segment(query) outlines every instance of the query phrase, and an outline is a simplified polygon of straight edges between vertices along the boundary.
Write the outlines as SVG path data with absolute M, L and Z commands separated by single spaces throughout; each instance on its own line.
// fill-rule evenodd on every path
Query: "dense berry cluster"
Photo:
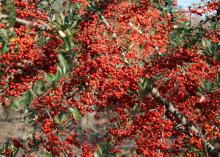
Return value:
M 42 30 L 18 23 L 12 26 L 8 26 L 4 23 L 0 24 L 0 28 L 14 33 L 10 41 L 8 52 L 0 54 L 0 103 L 6 107 L 20 105 L 26 108 L 31 114 L 30 118 L 34 125 L 33 138 L 22 140 L 12 139 L 11 141 L 16 148 L 21 148 L 24 156 L 33 156 L 39 151 L 49 152 L 54 156 L 67 156 L 72 157 L 78 153 L 86 157 L 97 155 L 112 155 L 122 151 L 121 146 L 127 139 L 132 143 L 137 155 L 152 156 L 168 156 L 181 153 L 187 156 L 194 156 L 200 152 L 205 154 L 203 141 L 215 141 L 210 144 L 219 143 L 220 106 L 219 74 L 219 30 L 200 27 L 194 28 L 186 24 L 187 19 L 182 12 L 174 13 L 164 9 L 165 6 L 174 7 L 175 3 L 162 2 L 156 3 L 145 0 L 136 2 L 120 1 L 103 2 L 97 1 L 72 1 L 76 10 L 73 14 L 81 15 L 73 43 L 67 43 L 68 26 L 63 26 L 61 22 L 52 22 L 50 31 Z M 16 17 L 33 23 L 46 24 L 48 16 L 46 10 L 39 9 L 39 1 L 28 1 L 14 0 Z M 179 117 L 171 113 L 164 101 L 174 104 L 176 110 L 186 117 L 189 123 L 183 125 Z M 147 86 L 143 83 L 143 78 L 149 79 L 152 86 L 160 92 L 161 99 L 146 91 Z M 203 137 L 188 129 L 191 124 L 201 129 Z M 206 9 L 211 10 L 217 9 L 218 3 L 214 1 L 209 3 Z M 92 123 L 84 118 L 90 114 L 97 123 Z M 55 15 L 61 17 L 70 14 L 66 9 L 62 15 Z M 67 52 L 66 46 L 77 45 Z M 175 39 L 183 41 L 178 44 L 171 42 Z M 11 154 L 10 150 L 4 150 L 2 154 Z M 29 96 L 29 100 L 22 101 L 25 96 Z M 192 39 L 193 32 L 198 38 Z M 197 9 L 191 12 L 199 14 Z M 65 0 L 63 6 L 69 5 Z M 96 11 L 96 7 L 104 10 Z M 102 123 L 101 118 L 107 120 Z M 198 36 L 197 30 L 201 31 Z M 89 128 L 90 123 L 94 124 Z

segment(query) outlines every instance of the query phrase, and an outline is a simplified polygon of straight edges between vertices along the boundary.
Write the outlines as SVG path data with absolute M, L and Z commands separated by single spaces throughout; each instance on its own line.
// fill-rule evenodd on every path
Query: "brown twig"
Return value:
M 174 104 L 165 98 L 163 98 L 157 88 L 152 88 L 151 93 L 159 102 L 165 106 L 166 110 L 167 110 L 176 117 L 176 119 L 180 121 L 182 125 L 183 125 L 189 130 L 193 132 L 198 136 L 202 138 L 203 138 L 203 144 L 206 149 L 207 147 L 207 149 L 213 157 L 219 157 L 219 153 L 217 149 L 209 142 L 202 137 L 205 136 L 201 133 L 201 129 L 197 126 L 189 122 L 183 114 L 175 108 Z
M 17 23 L 23 25 L 28 25 L 40 30 L 45 31 L 50 30 L 50 29 L 49 25 L 45 24 L 39 24 L 35 22 L 28 21 L 20 18 L 15 17 L 16 24 Z M 9 16 L 5 14 L 1 14 L 3 15 L 0 15 L 0 20 L 4 19 L 8 19 L 9 17 Z

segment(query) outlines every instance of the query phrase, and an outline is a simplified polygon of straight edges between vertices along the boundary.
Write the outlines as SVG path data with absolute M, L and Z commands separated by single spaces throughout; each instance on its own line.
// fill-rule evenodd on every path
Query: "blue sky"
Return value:
M 202 1 L 200 0 L 178 0 L 178 5 L 184 8 L 188 8 L 188 6 L 189 6 L 193 3 L 199 3 Z M 205 1 L 209 1 L 207 0 L 202 0 Z

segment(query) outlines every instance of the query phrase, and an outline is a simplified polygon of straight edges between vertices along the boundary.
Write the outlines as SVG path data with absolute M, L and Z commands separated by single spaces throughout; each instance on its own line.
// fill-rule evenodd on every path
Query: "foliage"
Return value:
M 16 0 L 4 1 L 0 4 L 4 6 L 0 13 L 0 101 L 3 106 L 18 109 L 23 109 L 32 121 L 34 130 L 32 137 L 25 139 L 11 139 L 2 147 L 1 154 L 8 156 L 14 156 L 19 153 L 25 156 L 35 156 L 39 153 L 43 156 L 73 156 L 78 153 L 83 157 L 96 156 L 114 156 L 125 149 L 135 150 L 137 155 L 150 156 L 170 156 L 174 155 L 193 156 L 202 156 L 206 153 L 217 157 L 218 149 L 214 147 L 219 141 L 220 110 L 219 89 L 220 85 L 219 50 L 220 36 L 218 23 L 219 19 L 219 2 L 213 0 L 203 6 L 199 6 L 191 9 L 192 13 L 200 14 L 216 10 L 217 14 L 206 18 L 197 26 L 191 26 L 190 22 L 183 11 L 177 9 L 174 1 L 169 0 L 159 1 L 137 0 L 133 1 L 91 0 L 72 1 L 46 0 L 30 0 L 26 1 Z M 129 140 L 130 144 L 124 144 Z

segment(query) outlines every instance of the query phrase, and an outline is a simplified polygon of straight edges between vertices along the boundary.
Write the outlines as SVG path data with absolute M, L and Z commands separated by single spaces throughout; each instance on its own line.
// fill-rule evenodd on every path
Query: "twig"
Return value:
M 37 29 L 44 31 L 50 30 L 50 29 L 49 25 L 45 24 L 39 24 L 35 22 L 28 21 L 20 18 L 15 17 L 16 24 L 17 23 L 23 25 L 29 25 Z M 1 14 L 3 15 L 0 15 L 0 20 L 9 18 L 9 16 L 5 14 Z
M 100 16 L 101 21 L 102 20 L 103 21 L 107 28 L 111 27 L 110 26 L 109 24 L 103 15 L 102 13 Z
M 67 154 L 63 145 L 63 143 L 59 135 L 58 134 L 59 141 L 61 144 L 62 150 L 64 154 L 62 154 L 66 157 L 67 157 Z
M 130 27 L 135 30 L 140 34 L 143 34 L 143 31 L 141 30 L 131 22 L 129 22 Z
M 46 113 L 47 113 L 51 120 L 53 120 L 53 119 L 48 110 L 45 108 Z
M 175 116 L 182 124 L 183 125 L 189 130 L 193 132 L 198 136 L 202 138 L 203 138 L 203 134 L 201 133 L 201 129 L 197 126 L 187 121 L 186 117 L 174 107 L 174 104 L 173 104 L 168 100 L 162 97 L 159 92 L 157 88 L 152 88 L 151 93 L 159 102 L 165 106 L 166 110 L 167 110 Z M 204 147 L 207 148 L 207 149 L 213 157 L 219 157 L 219 154 L 217 149 L 210 143 L 207 140 L 203 139 Z
M 163 145 L 164 133 L 164 124 L 162 124 L 162 128 L 160 142 L 161 147 Z M 159 149 L 158 153 L 159 155 L 157 156 L 160 156 L 161 150 Z M 165 119 L 165 106 L 164 109 L 164 116 L 163 116 Z

